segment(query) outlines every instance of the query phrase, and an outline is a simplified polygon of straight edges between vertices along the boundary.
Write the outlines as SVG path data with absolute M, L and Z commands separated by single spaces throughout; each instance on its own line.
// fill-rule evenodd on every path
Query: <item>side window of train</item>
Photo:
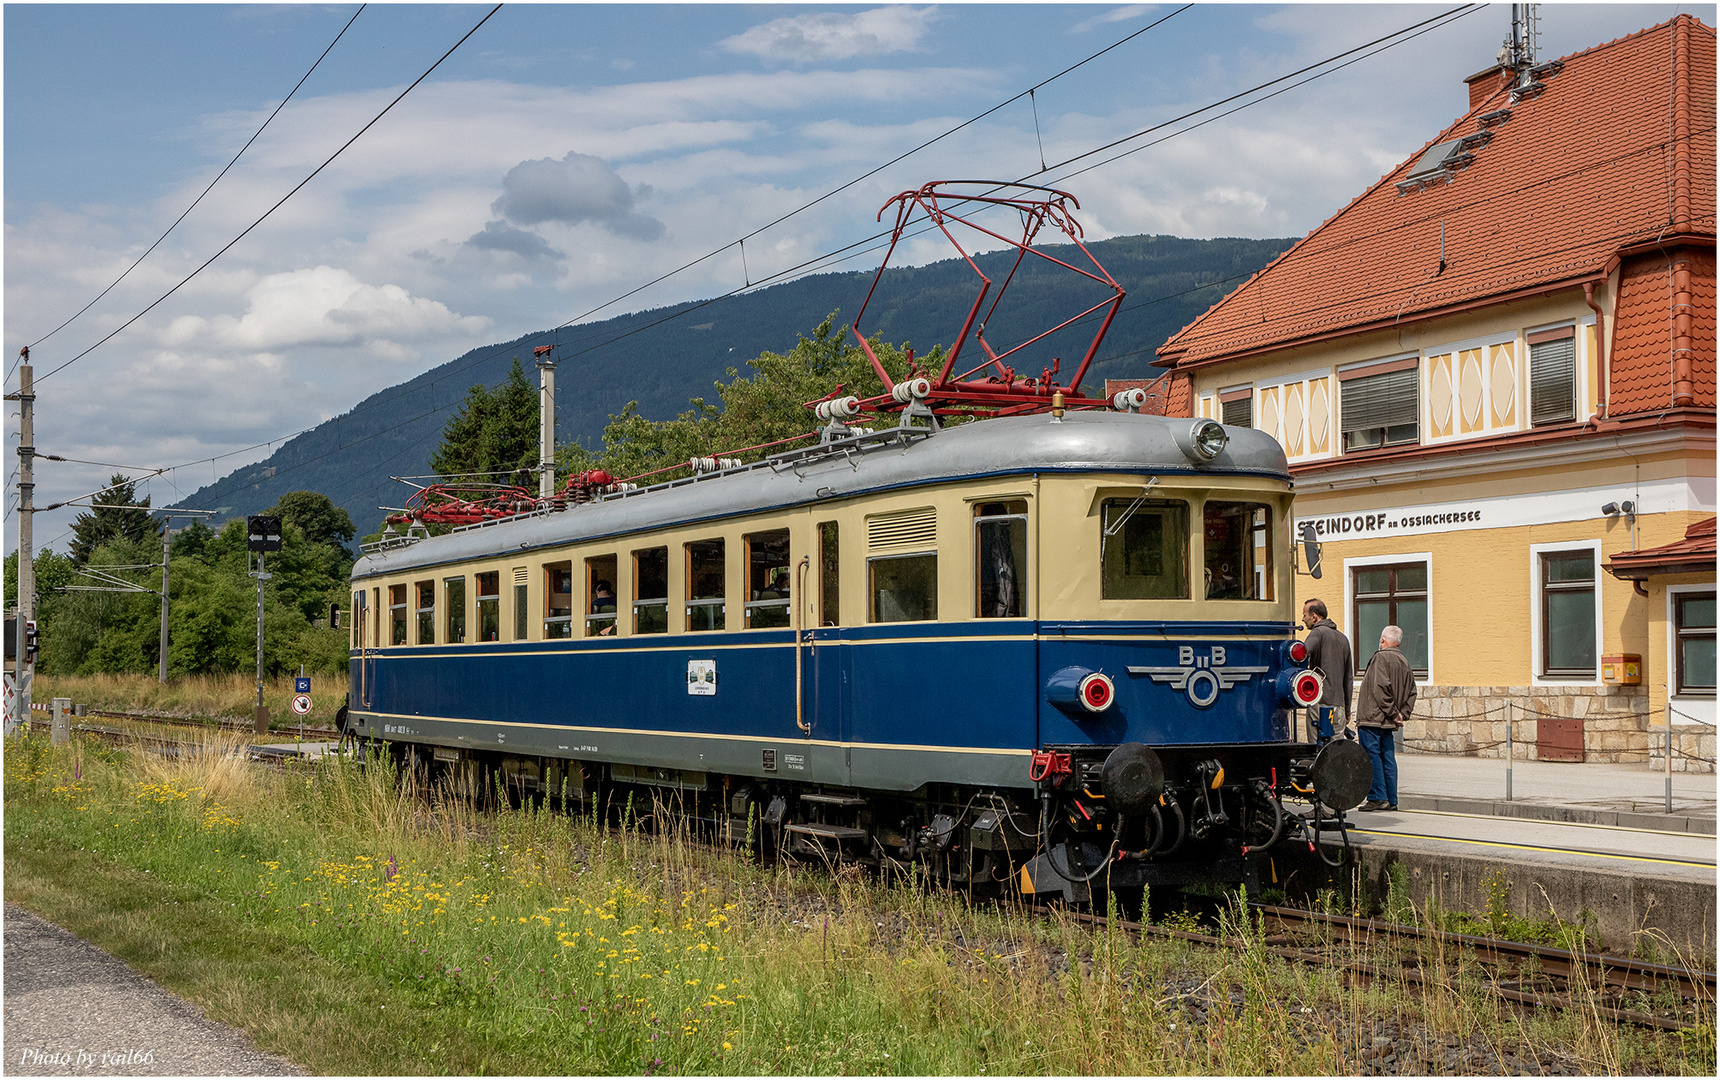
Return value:
M 927 507 L 918 509 L 871 516 L 866 519 L 867 537 L 867 570 L 870 622 L 930 621 L 938 617 L 936 508 Z
M 476 574 L 476 587 L 478 622 L 477 640 L 481 642 L 499 641 L 500 615 L 500 575 L 498 571 Z
M 688 632 L 724 630 L 726 613 L 725 592 L 726 577 L 725 556 L 725 541 L 720 538 L 685 543 L 686 619 Z
M 634 612 L 634 634 L 659 634 L 668 632 L 668 548 L 660 547 L 633 552 Z
M 1022 617 L 1026 615 L 1027 567 L 1027 506 L 1024 500 L 980 503 L 974 507 L 975 524 L 976 614 L 982 618 Z
M 786 627 L 790 625 L 791 571 L 789 555 L 789 533 L 787 529 L 745 535 L 747 592 L 745 625 L 749 628 L 767 628 Z
M 544 639 L 556 639 L 571 637 L 572 621 L 572 561 L 564 562 L 545 564 L 545 589 Z
M 1209 500 L 1205 503 L 1203 528 L 1205 595 L 1208 599 L 1270 600 L 1274 597 L 1271 559 L 1271 512 L 1269 507 L 1259 503 Z
M 366 616 L 365 606 L 366 600 L 366 592 L 361 589 L 353 592 L 352 597 L 352 614 L 350 630 L 350 648 L 355 650 L 365 646 L 364 635 Z
M 1103 599 L 1185 599 L 1190 597 L 1188 568 L 1189 504 L 1178 500 L 1148 499 L 1144 497 L 1105 500 L 1102 507 L 1101 565 Z
M 421 581 L 415 585 L 416 597 L 417 635 L 415 643 L 421 645 L 435 644 L 435 581 Z
M 407 586 L 403 584 L 389 586 L 391 630 L 390 641 L 391 645 L 405 645 L 407 641 L 408 614 L 407 609 Z
M 445 578 L 446 620 L 446 633 L 445 642 L 450 643 L 464 643 L 466 639 L 467 621 L 466 614 L 466 578 L 462 576 Z
M 614 585 L 617 575 L 617 555 L 610 554 L 586 558 L 586 597 L 585 636 L 606 636 L 615 634 L 617 602 Z
M 514 617 L 513 640 L 518 641 L 528 640 L 529 635 L 530 620 L 529 599 L 529 579 L 530 573 L 528 567 L 515 567 L 513 571 L 514 593 Z
M 839 531 L 838 522 L 828 521 L 818 524 L 820 589 L 819 606 L 819 620 L 823 626 L 840 626 L 840 586 Z

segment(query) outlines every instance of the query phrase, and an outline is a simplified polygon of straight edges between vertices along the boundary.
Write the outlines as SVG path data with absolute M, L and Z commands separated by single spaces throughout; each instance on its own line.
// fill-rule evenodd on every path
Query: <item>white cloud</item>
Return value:
M 933 21 L 938 17 L 937 8 L 885 7 L 852 14 L 818 13 L 779 18 L 725 39 L 718 44 L 730 52 L 755 55 L 767 60 L 800 64 L 914 50 L 919 47 Z
M 456 315 L 440 302 L 413 296 L 398 285 L 373 286 L 360 281 L 348 271 L 324 265 L 266 276 L 248 291 L 246 314 L 236 319 L 224 315 L 211 321 L 210 330 L 222 344 L 263 352 L 294 346 L 372 345 L 378 340 L 421 339 L 437 335 L 478 333 L 490 323 L 485 317 Z
M 1134 19 L 1145 15 L 1155 9 L 1155 5 L 1136 4 L 1115 8 L 1082 21 L 1070 27 L 1067 33 L 1074 34 L 1087 32 L 1097 27 L 1117 22 Z

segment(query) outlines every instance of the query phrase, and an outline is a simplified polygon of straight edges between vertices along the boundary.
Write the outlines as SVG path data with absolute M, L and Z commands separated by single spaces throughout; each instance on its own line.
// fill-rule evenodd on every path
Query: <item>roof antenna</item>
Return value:
M 1515 89 L 1525 90 L 1535 81 L 1531 72 L 1536 62 L 1538 30 L 1538 4 L 1512 4 L 1511 34 L 1497 56 L 1500 66 L 1513 70 Z
M 1438 269 L 1435 276 L 1442 274 L 1447 267 L 1445 232 L 1445 221 L 1441 218 L 1440 225 L 1440 251 Z

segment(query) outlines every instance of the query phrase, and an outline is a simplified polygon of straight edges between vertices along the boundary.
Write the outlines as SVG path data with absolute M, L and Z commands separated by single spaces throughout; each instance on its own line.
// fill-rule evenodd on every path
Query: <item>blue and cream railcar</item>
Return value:
M 910 427 L 829 435 L 816 447 L 566 508 L 373 548 L 355 565 L 349 725 L 357 735 L 389 741 L 423 768 L 500 774 L 527 788 L 591 798 L 608 785 L 663 785 L 694 795 L 718 822 L 757 820 L 778 841 L 877 858 L 938 858 L 960 879 L 980 860 L 993 878 L 1040 855 L 1026 882 L 1074 883 L 1105 863 L 1114 882 L 1166 880 L 1166 865 L 1198 869 L 1278 838 L 1292 759 L 1310 749 L 1291 741 L 1299 664 L 1289 550 L 1291 481 L 1281 447 L 1263 431 L 1121 412 L 1088 411 L 989 419 L 935 432 Z

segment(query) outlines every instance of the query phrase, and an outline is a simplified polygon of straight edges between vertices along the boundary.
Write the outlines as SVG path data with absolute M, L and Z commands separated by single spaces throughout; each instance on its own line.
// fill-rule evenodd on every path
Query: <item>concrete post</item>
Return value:
M 24 643 L 27 622 L 36 619 L 33 537 L 33 401 L 33 368 L 29 361 L 29 350 L 26 346 L 21 353 L 19 392 L 6 396 L 6 400 L 17 400 L 20 404 L 18 463 L 19 514 L 18 518 L 17 615 L 16 620 L 17 634 L 14 685 L 14 714 L 6 718 L 8 734 L 26 735 L 31 722 L 31 700 L 34 664 L 27 659 Z
M 546 352 L 535 362 L 540 374 L 540 472 L 539 497 L 547 501 L 555 496 L 555 388 L 554 381 L 555 363 Z
M 1665 809 L 1668 816 L 1673 812 L 1672 787 L 1673 722 L 1672 717 L 1672 708 L 1669 700 L 1666 706 L 1666 739 L 1665 762 Z
M 171 517 L 163 521 L 161 600 L 159 642 L 159 661 L 158 682 L 162 685 L 167 684 L 169 637 L 169 571 L 171 534 Z
M 1506 706 L 1506 800 L 1511 801 L 1513 797 L 1513 767 L 1514 759 L 1513 736 L 1513 715 L 1517 703 L 1507 701 Z
M 54 746 L 69 744 L 71 731 L 70 712 L 72 703 L 70 698 L 56 697 L 51 700 L 52 711 L 51 740 Z

